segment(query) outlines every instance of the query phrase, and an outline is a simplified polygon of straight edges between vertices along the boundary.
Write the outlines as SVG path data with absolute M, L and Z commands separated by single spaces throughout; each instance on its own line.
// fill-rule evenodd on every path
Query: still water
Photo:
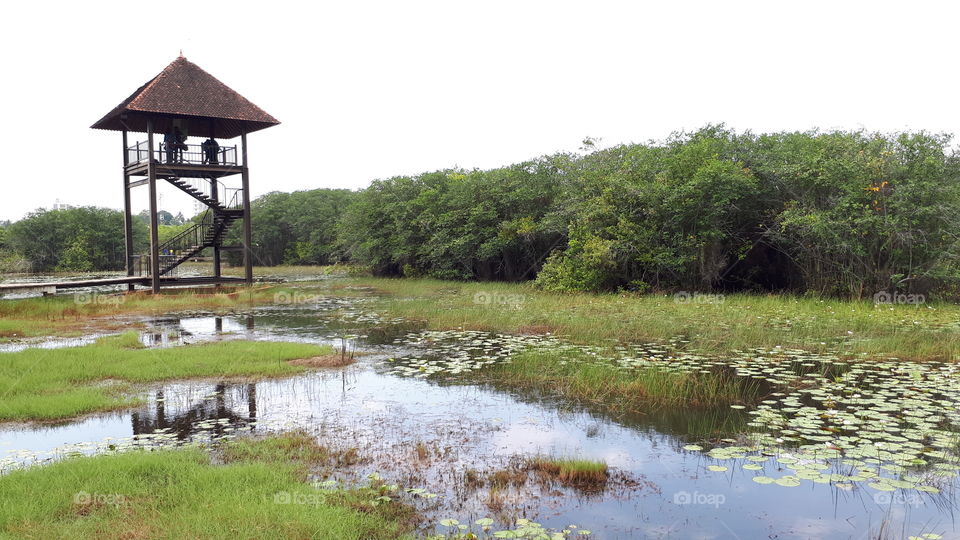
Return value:
M 130 411 L 92 416 L 59 425 L 4 425 L 0 430 L 0 465 L 8 468 L 36 464 L 76 452 L 91 453 L 132 446 L 166 445 L 293 429 L 306 429 L 333 447 L 354 448 L 369 459 L 348 470 L 335 472 L 333 478 L 344 483 L 361 482 L 370 472 L 408 488 L 421 488 L 440 496 L 420 508 L 435 524 L 445 517 L 467 522 L 489 515 L 505 525 L 521 516 L 557 529 L 573 524 L 592 530 L 592 538 L 875 538 L 881 533 L 892 539 L 927 533 L 960 539 L 954 515 L 956 487 L 951 477 L 936 494 L 909 489 L 875 491 L 860 483 L 841 489 L 842 482 L 803 482 L 799 486 L 761 485 L 752 479 L 759 472 L 741 467 L 752 462 L 740 455 L 718 459 L 683 447 L 723 437 L 730 445 L 739 440 L 736 431 L 750 422 L 749 410 L 669 410 L 613 417 L 600 408 L 587 409 L 533 394 L 502 391 L 486 385 L 469 384 L 455 374 L 421 377 L 397 375 L 396 362 L 409 357 L 430 358 L 429 346 L 413 338 L 420 329 L 400 321 L 383 321 L 365 310 L 363 301 L 328 297 L 297 305 L 264 306 L 224 316 L 183 312 L 148 320 L 140 338 L 148 346 L 166 347 L 218 339 L 249 339 L 324 343 L 366 353 L 348 368 L 313 371 L 289 378 L 253 381 L 189 381 L 143 388 L 144 406 Z M 534 481 L 490 493 L 491 489 L 466 481 L 470 471 L 482 474 L 515 466 L 522 458 L 542 454 L 603 460 L 615 471 L 605 489 L 591 492 Z M 774 477 L 790 472 L 789 447 L 761 465 L 761 473 Z M 464 351 L 497 348 L 497 336 L 483 340 L 472 334 L 462 336 Z M 59 345 L 70 346 L 89 341 L 83 338 Z

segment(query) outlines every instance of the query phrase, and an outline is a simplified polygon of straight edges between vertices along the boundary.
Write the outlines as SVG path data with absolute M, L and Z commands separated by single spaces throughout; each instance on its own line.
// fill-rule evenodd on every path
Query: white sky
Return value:
M 663 2 L 463 1 L 206 2 L 6 2 L 0 22 L 0 52 L 4 74 L 0 90 L 4 124 L 0 132 L 0 219 L 17 219 L 32 209 L 52 206 L 56 199 L 75 205 L 122 206 L 120 133 L 89 130 L 89 126 L 183 52 L 185 56 L 278 118 L 283 124 L 249 136 L 253 197 L 275 190 L 365 187 L 371 180 L 455 166 L 488 168 L 577 147 L 585 136 L 600 137 L 603 145 L 663 138 L 676 129 L 694 129 L 712 121 L 758 132 L 828 128 L 954 132 L 958 127 L 956 30 L 960 4 L 948 2 L 812 1 L 681 1 Z M 190 213 L 192 199 L 171 189 L 164 194 L 162 208 Z

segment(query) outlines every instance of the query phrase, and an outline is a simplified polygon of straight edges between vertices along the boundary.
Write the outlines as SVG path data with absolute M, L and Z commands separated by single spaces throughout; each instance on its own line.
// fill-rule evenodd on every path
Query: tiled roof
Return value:
M 149 81 L 92 126 L 96 129 L 123 130 L 145 132 L 148 118 L 154 120 L 154 132 L 163 133 L 172 128 L 173 120 L 179 119 L 182 127 L 191 136 L 230 138 L 279 124 L 276 119 L 181 55 L 155 77 Z

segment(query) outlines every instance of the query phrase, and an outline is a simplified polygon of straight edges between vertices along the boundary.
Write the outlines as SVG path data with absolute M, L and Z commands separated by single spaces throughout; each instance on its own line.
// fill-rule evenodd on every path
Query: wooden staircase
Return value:
M 210 214 L 209 209 L 203 219 L 160 246 L 160 253 L 168 259 L 161 265 L 159 273 L 161 276 L 166 274 L 184 262 L 200 254 L 204 249 L 221 245 L 226 232 L 235 220 L 242 219 L 242 210 L 226 210 L 222 212 Z
M 226 233 L 234 222 L 243 218 L 244 210 L 238 207 L 241 192 L 235 191 L 232 198 L 225 203 L 221 200 L 216 200 L 190 185 L 191 184 L 173 175 L 163 178 L 179 189 L 205 205 L 208 209 L 198 222 L 159 246 L 160 259 L 159 276 L 167 274 L 183 263 L 200 254 L 204 249 L 221 246 Z
M 167 177 L 166 180 L 171 184 L 212 209 L 218 209 L 222 211 L 228 210 L 228 207 L 222 203 L 214 200 L 199 190 L 196 189 L 187 182 L 177 177 Z

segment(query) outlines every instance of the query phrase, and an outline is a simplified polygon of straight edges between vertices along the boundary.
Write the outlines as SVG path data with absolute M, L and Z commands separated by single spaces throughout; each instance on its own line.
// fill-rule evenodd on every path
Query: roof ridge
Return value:
M 129 97 L 126 105 L 128 105 L 134 101 L 146 92 L 149 91 L 156 82 L 163 77 L 166 72 L 181 58 L 186 58 L 185 57 L 179 57 L 169 64 L 160 72 L 146 83 L 130 98 Z
M 199 118 L 222 123 L 217 127 L 191 122 L 191 131 L 203 135 L 206 131 L 221 137 L 232 137 L 244 132 L 249 132 L 279 124 L 275 118 L 221 81 L 181 55 L 91 127 L 101 129 L 145 131 L 148 116 L 156 120 L 162 116 L 168 124 L 171 118 Z

